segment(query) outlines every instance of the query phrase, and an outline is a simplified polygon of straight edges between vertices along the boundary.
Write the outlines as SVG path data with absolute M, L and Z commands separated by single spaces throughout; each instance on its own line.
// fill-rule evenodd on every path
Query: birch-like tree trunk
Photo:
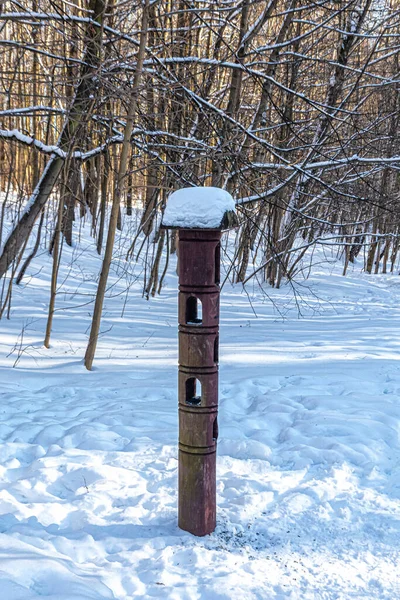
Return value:
M 143 64 L 145 56 L 148 27 L 149 0 L 145 0 L 143 11 L 141 27 L 140 43 L 137 60 L 136 70 L 132 87 L 120 159 L 117 183 L 114 194 L 110 217 L 107 240 L 99 282 L 96 297 L 89 340 L 85 355 L 84 364 L 87 369 L 91 371 L 97 345 L 100 328 L 102 311 L 107 284 L 111 263 L 121 199 L 124 191 L 130 147 L 130 143 L 137 105 L 139 89 L 142 77 Z

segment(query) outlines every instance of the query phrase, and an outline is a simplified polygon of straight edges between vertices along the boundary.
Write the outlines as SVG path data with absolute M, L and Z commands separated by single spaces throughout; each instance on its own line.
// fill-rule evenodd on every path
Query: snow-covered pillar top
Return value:
M 180 189 L 172 193 L 168 199 L 162 222 L 162 228 L 193 229 L 208 229 L 221 230 L 236 226 L 237 222 L 235 210 L 235 203 L 231 195 L 226 191 L 219 188 L 211 187 L 192 187 Z

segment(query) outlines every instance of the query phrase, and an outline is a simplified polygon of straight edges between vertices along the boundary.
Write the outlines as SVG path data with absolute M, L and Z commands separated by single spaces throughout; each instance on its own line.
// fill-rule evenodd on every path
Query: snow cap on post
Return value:
M 211 229 L 220 230 L 237 226 L 237 219 L 235 211 L 235 203 L 231 195 L 225 190 L 213 187 L 191 187 L 177 190 L 170 195 L 168 199 L 161 226 L 165 228 L 188 229 Z

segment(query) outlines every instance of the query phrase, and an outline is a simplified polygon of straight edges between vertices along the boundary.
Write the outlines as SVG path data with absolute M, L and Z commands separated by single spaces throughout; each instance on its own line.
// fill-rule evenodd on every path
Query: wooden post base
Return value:
M 215 449 L 210 453 L 202 454 L 187 452 L 180 447 L 179 452 L 179 489 L 178 524 L 180 528 L 197 536 L 203 536 L 213 532 L 216 525 L 216 453 Z

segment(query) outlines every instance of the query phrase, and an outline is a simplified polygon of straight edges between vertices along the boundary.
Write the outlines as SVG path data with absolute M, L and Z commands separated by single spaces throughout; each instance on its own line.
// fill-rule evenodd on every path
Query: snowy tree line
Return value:
M 150 296 L 160 291 L 170 254 L 175 251 L 175 236 L 159 230 L 160 218 L 170 191 L 189 185 L 212 185 L 226 188 L 237 200 L 240 221 L 231 278 L 242 283 L 254 277 L 275 287 L 296 275 L 306 251 L 315 244 L 336 246 L 346 269 L 358 257 L 363 257 L 367 273 L 395 270 L 400 241 L 399 198 L 399 91 L 400 4 L 398 0 L 172 0 L 28 0 L 0 1 L 0 188 L 2 195 L 0 222 L 0 279 L 2 283 L 0 315 L 9 307 L 13 282 L 21 280 L 40 243 L 41 231 L 46 224 L 51 230 L 48 243 L 54 262 L 47 339 L 49 343 L 57 284 L 58 264 L 63 243 L 73 244 L 73 220 L 90 219 L 98 250 L 103 259 L 91 339 L 95 346 L 116 233 L 138 208 L 141 212 L 140 223 L 127 258 L 132 261 L 145 252 L 147 264 L 143 291 Z M 5 215 L 12 214 L 13 229 L 5 235 Z M 34 230 L 37 243 L 28 242 Z

